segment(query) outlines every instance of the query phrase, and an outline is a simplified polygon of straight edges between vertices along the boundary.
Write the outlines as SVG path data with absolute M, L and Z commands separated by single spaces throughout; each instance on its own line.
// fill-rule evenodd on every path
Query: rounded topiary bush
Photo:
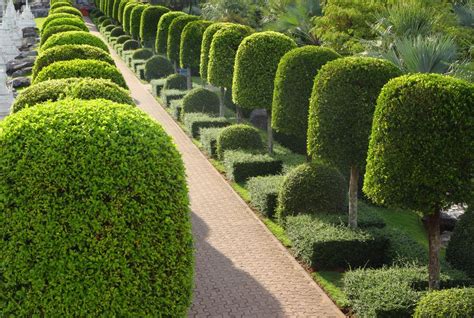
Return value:
M 140 47 L 140 43 L 138 41 L 131 39 L 123 43 L 123 51 L 134 50 L 139 49 Z
M 110 36 L 113 37 L 117 37 L 117 39 L 120 35 L 121 36 L 125 34 L 124 29 L 123 31 L 122 27 L 115 27 L 115 28 L 111 30 Z
M 185 90 L 187 89 L 187 80 L 186 76 L 179 74 L 174 74 L 167 76 L 163 87 L 164 90 L 170 89 Z
M 282 223 L 287 215 L 329 213 L 340 213 L 344 211 L 346 205 L 347 187 L 346 182 L 343 176 L 337 169 L 321 163 L 315 162 L 301 165 L 292 170 L 285 178 L 281 189 L 278 195 L 278 201 L 277 216 Z
M 219 104 L 220 100 L 217 94 L 209 90 L 202 88 L 195 88 L 186 94 L 183 99 L 182 108 L 184 113 L 195 113 L 197 112 L 202 113 L 215 114 L 219 114 Z
M 67 7 L 71 8 L 73 6 L 70 3 L 66 2 L 59 2 L 52 4 L 50 7 L 50 12 L 56 9 L 63 7 Z
M 101 49 L 105 51 L 105 52 L 109 52 L 106 44 L 102 40 L 95 36 L 87 32 L 81 31 L 69 31 L 52 35 L 43 45 L 40 50 L 43 51 L 56 46 L 69 45 L 79 45 L 83 44 L 93 46 Z
M 40 41 L 40 47 L 53 35 L 59 33 L 71 31 L 83 31 L 83 29 L 76 26 L 68 25 L 59 25 L 57 26 L 53 26 L 48 28 L 42 33 Z
M 12 113 L 18 112 L 24 108 L 31 107 L 44 102 L 49 101 L 56 101 L 60 99 L 65 96 L 66 90 L 71 83 L 78 80 L 74 78 L 68 79 L 50 80 L 34 84 L 20 91 L 11 108 Z
M 140 4 L 142 5 L 135 6 L 132 11 L 131 13 L 130 20 L 130 30 L 129 32 L 134 39 L 139 40 L 140 40 L 140 29 L 141 15 L 148 5 L 149 4 Z
M 71 26 L 75 26 L 85 32 L 89 32 L 88 28 L 87 27 L 84 23 L 83 21 L 76 17 L 72 18 L 58 18 L 50 22 L 47 26 L 42 28 L 42 33 L 47 32 L 49 28 L 55 27 L 58 26 L 64 26 L 66 25 Z
M 145 65 L 145 77 L 148 82 L 153 79 L 157 79 L 166 77 L 174 73 L 174 69 L 173 66 L 169 60 L 163 56 L 158 55 L 148 59 Z
M 206 28 L 210 26 L 213 22 L 199 20 L 188 23 L 183 29 L 181 38 L 179 60 L 181 68 L 189 68 L 192 74 L 197 74 L 199 70 L 200 59 L 203 34 Z
M 122 35 L 118 37 L 116 41 L 116 44 L 124 44 L 126 41 L 131 40 L 131 37 L 128 35 Z
M 167 53 L 167 46 L 169 26 L 174 19 L 180 16 L 185 15 L 185 13 L 180 11 L 172 11 L 162 15 L 157 26 L 157 30 L 155 46 L 155 51 L 157 54 L 166 55 Z
M 73 77 L 80 78 L 88 77 L 93 78 L 100 78 L 109 79 L 122 87 L 128 88 L 122 75 L 115 66 L 113 66 L 106 62 L 94 60 L 84 60 L 76 59 L 74 60 L 56 62 L 42 69 L 36 77 L 33 83 L 37 83 L 52 79 L 71 78 Z
M 84 78 L 68 86 L 66 93 L 66 97 L 71 98 L 75 98 L 84 100 L 101 99 L 106 99 L 115 102 L 119 103 L 124 104 L 134 105 L 134 102 L 130 95 L 128 91 L 107 79 L 100 79 Z
M 184 317 L 191 303 L 193 280 L 193 249 L 187 188 L 183 163 L 171 139 L 159 124 L 137 108 L 102 100 L 87 101 L 67 100 L 35 106 L 12 115 L 0 122 L 0 163 L 0 203 L 2 210 L 0 217 L 0 253 L 6 262 L 2 262 L 2 314 L 8 316 L 128 316 L 132 313 L 139 316 Z
M 134 51 L 132 55 L 132 59 L 137 60 L 141 60 L 139 59 L 146 60 L 152 57 L 153 56 L 153 52 L 151 49 L 145 48 L 141 48 L 143 49 L 138 49 L 135 51 Z
M 113 25 L 113 21 L 109 18 L 104 20 L 100 23 L 100 27 L 98 28 L 103 28 L 110 25 Z
M 45 19 L 43 22 L 41 30 L 41 34 L 48 26 L 48 24 L 57 19 L 68 18 L 76 19 L 77 20 L 82 21 L 76 16 L 71 14 L 65 13 L 59 13 L 55 14 L 49 14 Z
M 463 215 L 456 225 L 452 236 L 446 250 L 446 258 L 454 267 L 464 271 L 470 276 L 474 278 L 474 207 L 471 206 L 467 212 Z
M 432 291 L 423 296 L 418 303 L 414 315 L 415 318 L 428 318 L 463 317 L 467 318 L 470 317 L 474 317 L 474 288 L 458 288 L 454 289 L 449 289 L 437 291 Z
M 263 151 L 264 147 L 260 134 L 257 128 L 248 125 L 242 124 L 237 124 L 226 127 L 222 130 L 217 139 L 217 154 L 220 159 L 224 159 L 224 152 L 228 150 L 241 150 L 253 152 L 259 152 Z
M 140 5 L 139 3 L 134 1 L 131 1 L 126 4 L 124 9 L 123 14 L 122 22 L 124 31 L 131 35 L 131 29 L 130 31 L 131 23 L 131 14 L 133 10 L 136 6 Z
M 117 27 L 114 25 L 109 25 L 104 28 L 103 29 L 103 33 L 105 34 L 106 32 L 110 32 Z
M 154 5 L 146 7 L 141 16 L 140 27 L 140 38 L 144 47 L 150 48 L 154 48 L 156 37 L 157 32 L 157 28 L 159 21 L 162 16 L 170 11 L 167 7 Z
M 123 18 L 125 6 L 130 2 L 133 0 L 121 0 L 119 5 L 116 20 L 121 24 L 123 24 Z
M 50 12 L 54 14 L 57 13 L 66 13 L 74 15 L 80 17 L 78 18 L 82 18 L 82 13 L 77 9 L 73 7 L 64 7 L 64 6 L 62 7 L 50 10 Z
M 101 16 L 97 19 L 97 23 L 99 27 L 103 21 L 110 19 L 109 17 L 105 16 Z
M 208 69 L 210 50 L 213 38 L 216 33 L 220 30 L 232 24 L 228 23 L 221 22 L 219 23 L 214 23 L 208 27 L 206 29 L 203 34 L 201 49 L 200 64 L 200 75 L 202 79 L 207 80 L 208 76 Z
M 180 47 L 182 34 L 183 30 L 187 24 L 194 21 L 199 20 L 199 17 L 190 15 L 183 15 L 175 18 L 171 23 L 169 27 L 167 42 L 167 56 L 170 60 L 174 62 L 179 63 L 180 53 Z

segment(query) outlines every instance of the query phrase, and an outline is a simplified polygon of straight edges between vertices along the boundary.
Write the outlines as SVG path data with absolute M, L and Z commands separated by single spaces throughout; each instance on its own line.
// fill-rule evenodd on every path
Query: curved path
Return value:
M 123 75 L 138 106 L 159 122 L 173 139 L 182 155 L 187 171 L 195 244 L 195 286 L 193 303 L 188 317 L 343 317 L 342 313 L 288 252 L 267 229 L 206 158 L 149 92 L 147 85 L 142 84 L 111 48 L 112 56 Z M 90 20 L 86 20 L 91 32 L 97 36 L 101 37 Z

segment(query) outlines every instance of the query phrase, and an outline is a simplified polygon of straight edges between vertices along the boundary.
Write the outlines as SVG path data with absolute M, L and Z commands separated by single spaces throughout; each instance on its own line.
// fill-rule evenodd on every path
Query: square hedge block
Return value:
M 226 151 L 224 154 L 224 164 L 227 177 L 231 180 L 237 182 L 246 182 L 249 178 L 259 176 L 276 175 L 282 172 L 283 165 L 282 161 L 274 158 L 267 154 L 255 154 L 242 151 Z

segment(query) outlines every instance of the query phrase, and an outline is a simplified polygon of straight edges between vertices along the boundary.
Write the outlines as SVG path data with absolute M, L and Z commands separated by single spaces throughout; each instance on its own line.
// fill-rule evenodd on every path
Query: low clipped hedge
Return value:
M 143 48 L 142 49 L 138 49 L 133 53 L 132 58 L 134 60 L 147 60 L 153 56 L 153 52 L 151 49 Z
M 219 135 L 222 131 L 222 130 L 226 128 L 217 127 L 219 128 L 204 128 L 200 130 L 200 141 L 205 151 L 210 157 L 215 158 L 217 157 L 217 140 Z M 176 117 L 179 118 L 179 116 Z
M 127 86 L 123 77 L 116 67 L 111 65 L 106 62 L 94 60 L 84 60 L 76 59 L 74 60 L 56 62 L 44 68 L 39 72 L 34 81 L 34 84 L 52 79 L 71 78 L 73 77 L 80 78 L 88 77 L 93 78 L 101 78 L 108 79 L 122 87 L 127 89 Z
M 135 6 L 132 10 L 130 18 L 130 28 L 129 32 L 134 39 L 139 40 L 140 40 L 140 28 L 141 18 L 143 11 L 147 8 L 148 4 L 142 4 Z
M 87 32 L 81 31 L 70 31 L 53 35 L 42 45 L 41 50 L 42 52 L 48 49 L 56 46 L 69 45 L 88 45 L 96 47 L 101 49 L 108 53 L 108 48 L 106 44 L 102 40 L 95 36 Z
M 96 316 L 127 316 L 131 313 L 141 316 L 185 317 L 191 303 L 193 282 L 193 249 L 188 196 L 183 162 L 171 139 L 161 126 L 137 108 L 102 100 L 87 101 L 68 100 L 40 105 L 9 116 L 0 123 L 1 167 L 2 210 L 5 217 L 0 218 L 2 233 L 0 244 L 2 258 L 9 261 L 2 264 L 2 314 L 8 316 L 69 316 L 73 315 Z
M 474 207 L 470 206 L 468 211 L 463 215 L 456 225 L 452 236 L 446 250 L 446 259 L 455 267 L 464 271 L 474 279 Z
M 48 28 L 42 33 L 40 41 L 40 47 L 53 35 L 59 33 L 61 33 L 71 31 L 83 31 L 83 28 L 71 25 L 59 25 L 57 26 L 53 26 Z
M 145 65 L 145 78 L 148 82 L 154 79 L 158 79 L 167 77 L 173 74 L 174 70 L 173 66 L 169 60 L 162 56 L 158 55 L 148 59 Z
M 162 89 L 160 93 L 160 97 L 164 104 L 164 106 L 169 107 L 171 106 L 171 102 L 175 100 L 182 100 L 186 94 L 187 92 L 182 90 L 174 89 L 168 89 L 166 90 Z
M 248 189 L 250 198 L 251 205 L 257 209 L 261 213 L 267 217 L 273 218 L 276 210 L 277 204 L 277 198 L 284 180 L 284 176 L 280 175 L 275 175 L 273 176 L 262 176 L 258 177 L 250 178 L 246 184 L 246 188 Z
M 161 78 L 159 79 L 152 79 L 150 82 L 152 90 L 152 94 L 155 96 L 160 96 L 166 80 L 166 78 Z
M 128 91 L 107 79 L 98 79 L 86 78 L 80 80 L 72 85 L 69 85 L 66 91 L 66 97 L 71 98 L 75 98 L 85 100 L 100 99 L 104 99 L 112 101 L 117 103 L 124 104 L 134 105 L 134 102 L 130 95 Z
M 227 177 L 231 180 L 237 182 L 246 182 L 249 178 L 258 176 L 275 175 L 282 173 L 282 161 L 274 158 L 266 154 L 255 154 L 239 151 L 229 150 L 224 153 L 224 160 L 223 160 Z
M 189 68 L 192 74 L 198 74 L 199 72 L 201 49 L 203 34 L 207 27 L 209 27 L 213 22 L 207 21 L 198 20 L 187 23 L 182 32 L 180 43 L 179 58 L 179 64 L 181 68 Z
M 157 27 L 160 19 L 164 14 L 169 12 L 170 10 L 163 6 L 154 5 L 144 8 L 146 9 L 142 12 L 140 24 L 140 34 L 139 34 L 143 47 L 154 49 L 157 31 Z
M 208 114 L 198 113 L 187 113 L 189 114 L 184 114 L 183 121 L 186 131 L 194 138 L 199 138 L 200 134 L 200 130 L 203 128 L 208 128 L 212 127 L 219 128 L 227 126 L 231 124 L 225 118 L 208 116 Z
M 163 88 L 165 90 L 175 89 L 180 90 L 185 90 L 187 87 L 187 81 L 186 76 L 184 76 L 180 74 L 172 74 L 167 77 Z
M 182 112 L 182 99 L 178 99 L 180 100 L 171 100 L 169 104 L 172 117 L 177 120 L 181 120 Z
M 63 7 L 52 9 L 50 9 L 50 12 L 54 14 L 55 13 L 66 13 L 74 15 L 80 17 L 78 18 L 82 18 L 82 13 L 77 9 L 73 7 L 67 7 L 63 6 Z
M 220 22 L 214 23 L 208 27 L 206 29 L 203 34 L 202 42 L 201 46 L 200 67 L 199 71 L 201 78 L 207 81 L 208 75 L 208 67 L 210 55 L 210 50 L 213 38 L 216 33 L 227 26 L 233 25 L 229 23 Z
M 131 39 L 123 43 L 123 48 L 122 46 L 123 51 L 127 51 L 139 49 L 140 47 L 140 43 L 138 41 Z
M 123 31 L 122 27 L 115 27 L 115 28 L 111 30 L 110 35 L 110 37 L 115 37 L 117 38 L 125 34 L 124 29 Z
M 48 26 L 48 24 L 57 19 L 66 18 L 70 18 L 75 19 L 80 21 L 81 20 L 77 17 L 71 14 L 65 13 L 58 13 L 54 14 L 49 14 L 45 19 L 43 22 L 41 32 L 42 34 Z
M 207 89 L 203 88 L 195 88 L 187 93 L 183 99 L 182 107 L 183 113 L 205 113 L 213 115 L 219 115 L 219 106 L 220 102 L 217 94 Z
M 277 215 L 281 222 L 284 222 L 285 218 L 290 215 L 305 214 L 332 213 L 339 213 L 345 210 L 347 198 L 347 187 L 345 179 L 337 169 L 318 162 L 313 162 L 300 165 L 287 174 L 278 198 L 278 208 Z
M 174 18 L 169 27 L 167 41 L 167 56 L 170 60 L 179 64 L 180 56 L 180 47 L 183 29 L 184 29 L 186 25 L 194 21 L 199 20 L 199 17 L 190 15 L 184 15 Z
M 231 150 L 238 150 L 256 153 L 264 151 L 264 146 L 258 129 L 254 127 L 248 125 L 242 124 L 237 124 L 225 128 L 219 136 L 217 140 L 217 154 L 220 159 L 224 159 L 224 152 Z
M 46 32 L 50 28 L 57 26 L 62 26 L 67 25 L 71 26 L 71 25 L 81 29 L 82 31 L 89 32 L 88 28 L 82 20 L 74 16 L 73 18 L 58 18 L 51 21 L 47 26 L 42 28 L 42 33 Z
M 180 16 L 185 15 L 185 13 L 180 11 L 172 11 L 162 15 L 157 26 L 155 46 L 155 53 L 162 55 L 166 55 L 167 53 L 168 33 L 170 25 L 174 19 Z
M 438 291 L 432 291 L 422 297 L 416 307 L 413 317 L 416 318 L 432 318 L 455 317 L 474 317 L 474 288 L 459 288 L 455 289 L 450 289 Z

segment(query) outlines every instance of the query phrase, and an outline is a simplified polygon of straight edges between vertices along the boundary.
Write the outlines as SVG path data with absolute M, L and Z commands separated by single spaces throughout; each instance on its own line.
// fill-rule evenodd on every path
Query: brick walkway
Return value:
M 326 295 L 268 230 L 198 149 L 148 91 L 148 86 L 142 84 L 115 53 L 111 50 L 112 56 L 123 75 L 138 106 L 158 121 L 173 138 L 183 158 L 186 167 L 191 201 L 193 228 L 196 250 L 195 287 L 193 304 L 188 317 L 345 317 Z M 100 37 L 93 25 L 87 20 L 92 33 Z

